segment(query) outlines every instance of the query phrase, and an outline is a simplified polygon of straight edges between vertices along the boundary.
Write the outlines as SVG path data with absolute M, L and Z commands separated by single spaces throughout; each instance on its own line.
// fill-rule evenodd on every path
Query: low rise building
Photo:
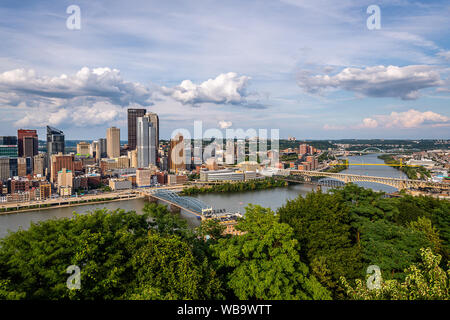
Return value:
M 110 179 L 109 182 L 109 186 L 112 190 L 116 191 L 117 190 L 124 190 L 131 189 L 132 187 L 132 183 L 129 179 L 123 178 L 116 178 L 114 179 Z
M 432 169 L 435 165 L 435 163 L 433 160 L 425 159 L 422 158 L 421 160 L 417 160 L 411 159 L 408 161 L 407 162 L 408 165 L 421 166 L 422 166 L 428 169 Z
M 147 168 L 138 168 L 136 171 L 136 185 L 139 187 L 149 187 L 151 184 L 151 178 L 154 173 L 155 173 L 154 170 Z

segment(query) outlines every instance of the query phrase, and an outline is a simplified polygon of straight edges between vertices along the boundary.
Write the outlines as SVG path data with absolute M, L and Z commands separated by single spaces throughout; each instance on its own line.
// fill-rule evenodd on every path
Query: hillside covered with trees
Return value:
M 199 228 L 189 228 L 185 221 L 172 214 L 163 205 L 147 204 L 142 215 L 134 212 L 98 210 L 87 214 L 32 224 L 28 230 L 19 230 L 0 240 L 0 299 L 197 299 L 445 299 L 449 299 L 450 202 L 427 197 L 384 198 L 383 194 L 351 185 L 329 193 L 315 192 L 288 202 L 275 213 L 270 209 L 251 205 L 247 207 L 245 217 L 240 220 L 236 228 L 244 232 L 241 236 L 223 236 L 223 226 L 212 220 L 205 220 Z M 366 283 L 368 265 L 377 265 L 381 271 L 381 289 L 368 289 Z M 65 270 L 73 264 L 80 268 L 81 285 L 79 290 L 68 290 L 66 282 L 69 275 Z

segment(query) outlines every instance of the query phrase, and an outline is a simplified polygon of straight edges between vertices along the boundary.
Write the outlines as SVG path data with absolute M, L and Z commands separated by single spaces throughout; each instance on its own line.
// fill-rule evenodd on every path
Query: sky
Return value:
M 48 0 L 34 1 L 1 0 L 0 8 L 0 135 L 15 135 L 18 128 L 37 129 L 41 139 L 45 139 L 45 126 L 49 125 L 64 130 L 67 139 L 97 139 L 106 136 L 106 128 L 113 126 L 121 128 L 121 140 L 127 139 L 126 108 L 144 108 L 159 115 L 161 139 L 167 139 L 181 128 L 193 131 L 194 120 L 202 121 L 203 129 L 279 129 L 280 138 L 317 139 L 371 138 L 396 139 L 450 139 L 450 1 L 304 0 L 197 0 L 171 1 L 134 0 L 120 1 Z M 373 20 L 375 12 L 367 8 L 375 4 L 380 10 L 380 19 Z M 70 9 L 73 4 L 79 7 L 79 13 Z

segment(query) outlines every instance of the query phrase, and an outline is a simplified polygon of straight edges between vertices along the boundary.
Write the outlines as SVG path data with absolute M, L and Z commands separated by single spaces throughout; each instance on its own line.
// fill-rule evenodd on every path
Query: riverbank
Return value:
M 347 164 L 344 164 L 340 165 L 336 165 L 324 171 L 325 172 L 334 173 L 338 173 L 347 169 L 348 169 L 348 165 Z
M 197 187 L 197 186 L 186 188 L 179 194 L 182 196 L 187 196 L 206 193 L 227 193 L 249 191 L 262 190 L 274 188 L 279 187 L 284 187 L 288 186 L 288 182 L 277 180 L 273 178 L 267 178 L 262 180 L 254 180 L 243 182 L 225 183 L 216 185 L 212 185 L 207 187 Z
M 417 180 L 425 180 L 431 176 L 429 171 L 423 167 L 422 166 L 418 167 L 414 167 L 400 166 L 400 161 L 395 160 L 393 156 L 391 155 L 385 154 L 383 155 L 379 155 L 378 158 L 384 161 L 385 164 L 391 165 L 396 169 L 401 171 L 407 175 L 408 179 Z
M 55 200 L 50 203 L 35 203 L 33 202 L 29 204 L 19 203 L 14 204 L 12 203 L 6 207 L 0 208 L 0 215 L 4 215 L 8 214 L 25 212 L 36 211 L 61 208 L 82 206 L 85 205 L 91 205 L 121 201 L 139 199 L 143 197 L 136 194 L 131 195 L 123 196 L 107 197 L 86 199 L 78 198 L 71 198 Z

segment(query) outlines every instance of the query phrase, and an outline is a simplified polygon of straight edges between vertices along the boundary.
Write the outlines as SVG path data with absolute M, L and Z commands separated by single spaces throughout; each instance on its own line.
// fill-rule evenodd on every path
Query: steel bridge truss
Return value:
M 152 193 L 153 197 L 154 196 L 175 204 L 181 208 L 196 212 L 196 213 L 201 214 L 206 211 L 212 211 L 212 207 L 197 199 L 192 197 L 184 196 L 180 196 L 176 193 L 172 191 L 168 190 L 157 190 Z
M 333 173 L 325 172 L 312 171 L 296 170 L 291 170 L 289 174 L 294 175 L 301 176 L 307 181 L 314 177 L 323 177 L 335 179 L 341 181 L 345 183 L 366 182 L 370 182 L 382 184 L 386 185 L 391 186 L 400 190 L 412 188 L 415 189 L 423 188 L 427 188 L 443 190 L 450 190 L 450 184 L 446 183 L 441 183 L 419 180 L 415 180 L 392 178 L 374 176 L 370 176 L 350 174 Z

